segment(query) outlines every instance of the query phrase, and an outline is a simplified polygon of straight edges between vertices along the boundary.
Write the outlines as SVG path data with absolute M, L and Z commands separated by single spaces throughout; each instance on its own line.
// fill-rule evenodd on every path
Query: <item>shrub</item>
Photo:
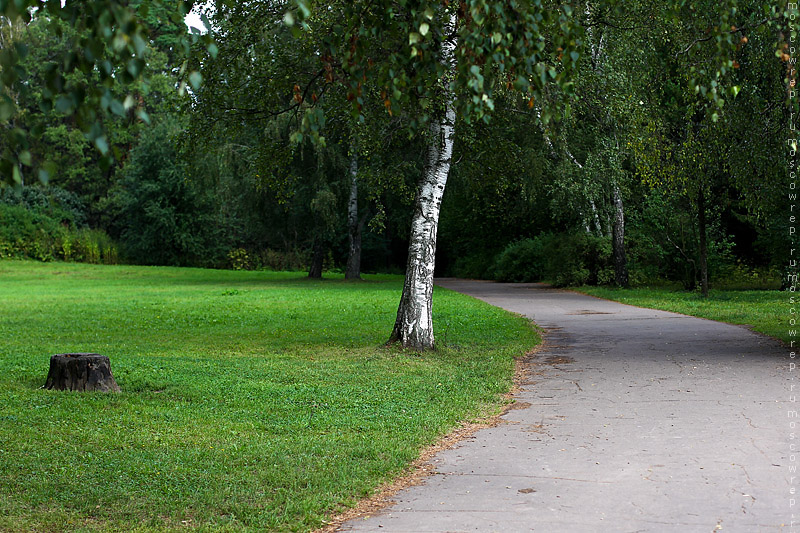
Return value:
M 308 257 L 304 254 L 295 250 L 283 252 L 268 249 L 261 252 L 257 257 L 257 268 L 261 269 L 277 271 L 300 271 L 304 270 L 308 262 Z
M 121 183 L 110 204 L 119 211 L 120 240 L 127 258 L 141 264 L 206 266 L 224 264 L 226 259 L 219 217 L 211 191 L 192 178 L 178 156 L 176 135 L 181 131 L 177 124 L 162 122 L 146 132 L 132 152 L 129 162 L 124 169 Z
M 531 239 L 526 239 L 510 244 L 496 259 L 491 272 L 493 278 L 499 281 L 520 282 L 549 281 L 555 286 L 611 283 L 614 278 L 611 262 L 611 246 L 610 239 L 585 233 L 561 233 L 555 234 L 545 233 Z
M 533 239 L 525 239 L 509 244 L 504 251 L 498 255 L 491 270 L 492 276 L 495 280 L 506 282 L 530 282 L 541 281 L 545 275 L 545 267 L 544 263 L 545 257 L 543 247 L 543 235 Z
M 252 263 L 246 250 L 242 248 L 238 248 L 230 251 L 227 255 L 230 270 L 252 270 Z
M 61 223 L 74 228 L 80 228 L 86 226 L 86 210 L 82 201 L 74 194 L 59 187 L 53 186 L 42 187 L 38 186 L 27 186 L 19 189 L 13 188 L 0 189 L 0 203 L 8 205 L 22 207 L 30 211 L 45 215 Z
M 105 232 L 98 230 L 74 229 L 57 219 L 19 205 L 10 205 L 0 202 L 0 258 L 25 258 L 45 261 L 60 260 L 96 263 L 113 264 L 118 262 L 117 246 Z

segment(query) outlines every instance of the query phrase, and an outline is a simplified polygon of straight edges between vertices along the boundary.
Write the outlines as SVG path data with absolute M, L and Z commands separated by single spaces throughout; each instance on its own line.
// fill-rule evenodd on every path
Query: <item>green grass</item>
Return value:
M 711 290 L 708 298 L 703 298 L 700 293 L 657 288 L 616 289 L 601 287 L 582 287 L 577 290 L 584 293 L 637 306 L 665 310 L 735 324 L 750 326 L 754 330 L 789 343 L 789 327 L 790 293 L 773 290 Z
M 496 410 L 512 381 L 514 358 L 538 343 L 538 336 L 526 320 L 456 293 L 437 288 L 434 299 L 435 326 L 443 349 L 419 356 L 381 347 L 391 330 L 402 285 L 400 277 L 370 276 L 361 284 L 336 280 L 310 282 L 300 274 L 0 261 L 0 531 L 160 531 L 191 527 L 204 531 L 305 531 L 322 525 L 327 516 L 373 491 L 378 484 L 402 472 L 422 449 L 462 421 Z M 124 392 L 117 394 L 42 391 L 51 353 L 96 352 L 110 356 L 113 374 Z

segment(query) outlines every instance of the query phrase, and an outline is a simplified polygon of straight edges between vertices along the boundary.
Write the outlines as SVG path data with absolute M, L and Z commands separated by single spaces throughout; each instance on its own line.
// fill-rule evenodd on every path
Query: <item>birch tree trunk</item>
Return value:
M 454 128 L 456 117 L 454 105 L 455 96 L 445 79 L 444 86 L 444 116 L 431 118 L 429 130 L 430 135 L 423 174 L 418 187 L 411 227 L 405 282 L 394 328 L 388 343 L 399 342 L 403 347 L 422 351 L 435 348 L 432 318 L 432 302 L 436 241 L 441 202 L 450 168 L 454 138 Z M 441 60 L 449 73 L 455 69 L 455 39 L 442 42 Z M 455 30 L 455 16 L 451 16 L 448 25 L 449 30 Z
M 704 188 L 700 187 L 697 203 L 698 208 L 699 252 L 700 276 L 700 282 L 702 295 L 707 297 L 709 293 L 708 259 L 707 236 L 706 207 Z
M 358 164 L 357 148 L 354 142 L 351 147 L 351 156 L 349 172 L 350 174 L 350 192 L 348 206 L 348 234 L 349 246 L 348 259 L 345 274 L 345 279 L 350 280 L 360 280 L 361 242 L 363 224 L 359 224 L 358 211 L 358 182 L 357 178 Z
M 600 220 L 599 214 L 595 203 L 593 199 L 590 199 L 590 203 L 593 216 L 593 219 L 597 236 L 602 238 L 603 234 L 602 227 Z
M 621 287 L 627 287 L 629 283 L 624 240 L 624 208 L 619 187 L 615 182 L 613 188 L 613 201 L 615 213 L 613 223 L 612 234 L 613 238 L 612 243 L 615 273 L 615 283 Z

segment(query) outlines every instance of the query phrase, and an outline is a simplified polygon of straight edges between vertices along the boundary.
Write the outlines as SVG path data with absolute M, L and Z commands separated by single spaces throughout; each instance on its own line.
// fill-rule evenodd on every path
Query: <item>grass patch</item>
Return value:
M 382 482 L 402 472 L 422 449 L 462 421 L 496 409 L 512 381 L 514 359 L 539 341 L 528 321 L 457 293 L 436 288 L 434 309 L 438 340 L 447 347 L 418 357 L 380 346 L 390 334 L 403 281 L 400 277 L 370 276 L 361 284 L 339 280 L 309 281 L 297 273 L 237 272 L 212 270 L 0 261 L 0 531 L 155 531 L 194 527 L 203 530 L 258 531 L 305 531 L 322 525 L 326 516 L 368 494 Z M 41 390 L 52 353 L 98 352 L 109 356 L 121 394 L 84 394 Z
M 735 324 L 750 326 L 754 330 L 789 343 L 789 332 L 788 313 L 790 306 L 790 293 L 773 290 L 711 290 L 708 298 L 703 298 L 701 293 L 657 288 L 620 289 L 601 287 L 588 287 L 584 286 L 576 290 L 584 293 L 636 306 L 670 311 Z

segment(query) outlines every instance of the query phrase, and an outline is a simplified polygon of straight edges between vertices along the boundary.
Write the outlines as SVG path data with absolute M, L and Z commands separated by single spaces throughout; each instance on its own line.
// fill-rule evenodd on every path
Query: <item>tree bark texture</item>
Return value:
M 603 235 L 602 227 L 597 207 L 593 199 L 590 199 L 590 204 L 592 212 L 597 237 L 602 237 Z
M 707 297 L 709 292 L 708 260 L 707 237 L 706 207 L 705 194 L 701 186 L 698 196 L 697 207 L 698 205 L 699 247 L 700 281 L 702 295 Z
M 91 353 L 68 353 L 53 355 L 50 360 L 50 367 L 44 388 L 59 390 L 119 392 L 120 389 L 111 373 L 109 357 Z
M 425 167 L 416 196 L 409 241 L 409 248 L 404 286 L 395 325 L 388 343 L 398 342 L 404 347 L 421 351 L 435 348 L 432 318 L 432 302 L 436 241 L 441 202 L 450 168 L 454 138 L 454 129 L 456 117 L 454 102 L 455 96 L 445 81 L 443 116 L 430 119 L 430 137 L 426 155 Z M 455 68 L 455 39 L 442 43 L 441 61 L 452 72 Z M 455 30 L 455 16 L 449 20 L 450 29 Z
M 615 283 L 621 287 L 627 287 L 629 283 L 627 267 L 626 253 L 624 239 L 624 208 L 619 187 L 615 182 L 613 189 L 614 218 L 612 228 L 612 244 L 615 272 Z
M 350 280 L 360 280 L 361 244 L 363 224 L 359 224 L 358 209 L 358 181 L 357 177 L 358 169 L 358 158 L 355 143 L 351 147 L 351 156 L 349 172 L 350 176 L 350 192 L 348 206 L 348 233 L 349 247 L 347 264 L 345 274 L 345 279 Z
M 427 150 L 426 168 L 417 193 L 411 231 L 405 281 L 395 325 L 389 342 L 399 342 L 405 347 L 420 350 L 435 348 L 432 320 L 432 299 L 436 241 L 441 201 L 449 172 L 453 143 L 455 110 L 449 102 L 445 120 L 431 122 L 432 138 Z
M 325 252 L 325 246 L 323 241 L 320 237 L 316 237 L 314 241 L 312 255 L 311 265 L 310 265 L 308 277 L 314 279 L 321 279 L 322 277 L 323 264 Z

